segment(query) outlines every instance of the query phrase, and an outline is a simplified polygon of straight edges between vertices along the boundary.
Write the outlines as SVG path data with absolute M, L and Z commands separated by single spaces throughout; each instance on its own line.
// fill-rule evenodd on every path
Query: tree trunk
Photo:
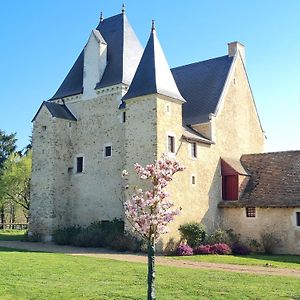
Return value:
M 5 220 L 5 216 L 4 205 L 2 204 L 0 208 L 0 221 L 2 225 L 1 224 L 0 229 L 5 229 L 4 226 Z
M 156 299 L 155 280 L 156 275 L 155 274 L 155 246 L 153 242 L 149 241 L 148 246 L 148 290 L 147 299 L 150 300 L 154 300 Z

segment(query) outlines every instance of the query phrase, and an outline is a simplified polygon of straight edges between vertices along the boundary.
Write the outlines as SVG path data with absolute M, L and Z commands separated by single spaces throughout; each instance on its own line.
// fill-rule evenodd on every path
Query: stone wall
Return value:
M 300 227 L 296 225 L 296 211 L 300 212 L 300 209 L 288 208 L 256 208 L 256 218 L 246 218 L 246 208 L 222 208 L 222 226 L 228 229 L 232 229 L 237 233 L 241 234 L 241 237 L 243 241 L 255 239 L 261 243 L 261 238 L 264 233 L 271 233 L 280 241 L 275 244 L 275 253 L 286 254 L 300 254 Z

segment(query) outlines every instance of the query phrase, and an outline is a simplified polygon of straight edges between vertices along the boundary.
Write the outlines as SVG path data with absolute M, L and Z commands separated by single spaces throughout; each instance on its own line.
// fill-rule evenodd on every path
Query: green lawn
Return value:
M 221 263 L 242 265 L 261 266 L 266 266 L 267 263 L 273 267 L 284 268 L 296 269 L 300 269 L 300 256 L 294 255 L 249 255 L 245 256 L 225 255 L 196 255 L 192 256 L 182 256 L 170 257 L 175 259 L 196 261 L 200 262 Z
M 61 254 L 57 254 L 30 252 L 21 252 L 0 248 L 0 264 L 1 270 L 5 270 L 0 278 L 0 299 L 16 300 L 21 299 L 36 299 L 40 300 L 47 299 L 99 299 L 103 300 L 110 299 L 146 299 L 146 264 L 133 263 L 87 257 L 72 256 Z M 263 276 L 216 271 L 185 269 L 172 267 L 157 266 L 157 298 L 162 300 L 175 299 L 288 299 L 300 299 L 300 280 L 292 277 L 276 276 Z
M 1 230 L 0 228 L 0 241 L 13 241 L 22 240 L 24 237 L 24 233 L 25 235 L 26 230 Z

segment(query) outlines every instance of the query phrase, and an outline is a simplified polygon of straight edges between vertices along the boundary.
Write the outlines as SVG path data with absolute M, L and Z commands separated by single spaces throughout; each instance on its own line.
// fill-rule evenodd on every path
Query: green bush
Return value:
M 184 224 L 179 227 L 179 229 L 182 239 L 186 241 L 188 245 L 192 247 L 193 248 L 203 243 L 205 239 L 206 235 L 205 227 L 201 224 L 196 222 L 192 222 L 190 223 Z
M 82 247 L 103 247 L 110 248 L 114 250 L 125 251 L 131 251 L 135 252 L 140 251 L 141 247 L 141 241 L 131 234 L 129 233 L 124 233 L 124 222 L 121 220 L 115 219 L 112 221 L 103 221 L 95 222 L 91 224 L 86 228 L 82 228 L 78 226 L 68 227 L 70 228 L 59 229 L 54 232 L 53 239 L 54 242 L 61 245 L 72 245 Z
M 211 245 L 219 243 L 224 243 L 230 245 L 232 244 L 231 237 L 227 230 L 221 229 L 223 228 L 218 228 L 218 229 L 214 231 L 214 232 L 207 236 L 206 240 L 205 241 L 206 243 Z
M 73 226 L 71 227 L 60 229 L 55 230 L 53 234 L 53 240 L 56 244 L 61 245 L 73 245 L 75 239 L 77 235 L 81 232 L 82 228 L 79 226 Z

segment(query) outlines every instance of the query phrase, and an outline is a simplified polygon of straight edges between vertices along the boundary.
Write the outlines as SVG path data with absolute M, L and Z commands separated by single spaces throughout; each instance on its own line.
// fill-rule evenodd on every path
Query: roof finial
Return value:
M 100 13 L 100 22 L 104 22 L 102 21 L 104 20 L 102 10 Z
M 122 6 L 122 14 L 125 14 L 125 3 L 123 3 Z
M 152 26 L 151 31 L 152 31 L 156 30 L 155 25 L 155 20 L 152 20 Z

